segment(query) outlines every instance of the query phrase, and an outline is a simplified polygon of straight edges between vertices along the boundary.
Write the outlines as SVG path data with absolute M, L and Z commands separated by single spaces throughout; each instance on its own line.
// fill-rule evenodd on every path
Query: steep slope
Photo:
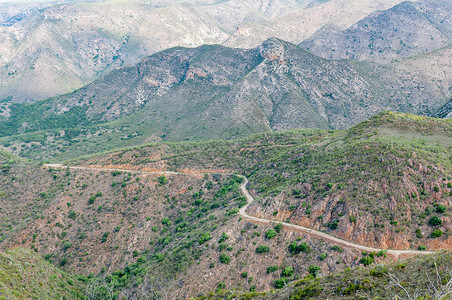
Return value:
M 404 2 L 384 11 L 375 12 L 345 30 L 340 30 L 329 27 L 324 28 L 300 44 L 300 46 L 324 58 L 347 58 L 360 60 L 373 58 L 386 59 L 398 59 L 410 56 L 431 52 L 449 45 L 452 41 L 452 20 L 450 16 L 452 5 L 450 1 L 444 0 L 438 1 L 425 0 L 416 2 Z
M 42 160 L 55 156 L 69 158 L 84 154 L 153 141 L 205 140 L 219 138 L 234 138 L 258 132 L 285 130 L 292 128 L 326 128 L 343 129 L 364 120 L 379 111 L 389 109 L 410 112 L 420 112 L 443 105 L 445 100 L 450 98 L 450 86 L 452 76 L 448 76 L 450 62 L 447 58 L 451 48 L 391 65 L 382 66 L 374 63 L 322 59 L 292 44 L 276 39 L 269 39 L 258 48 L 250 50 L 234 49 L 218 46 L 204 46 L 192 49 L 176 48 L 167 50 L 144 59 L 138 65 L 117 70 L 83 88 L 72 93 L 32 104 L 20 104 L 3 101 L 1 108 L 0 126 L 1 144 L 10 151 L 20 155 Z M 433 60 L 437 61 L 427 73 L 418 70 Z
M 179 1 L 147 1 L 131 0 L 127 1 L 112 0 L 108 1 L 60 1 L 46 4 L 26 5 L 9 5 L 5 10 L 5 20 L 0 21 L 0 99 L 11 97 L 16 101 L 38 100 L 75 90 L 120 66 L 125 66 L 137 63 L 143 57 L 171 47 L 179 46 L 194 47 L 206 44 L 220 44 L 226 42 L 232 33 L 237 32 L 234 43 L 229 39 L 228 44 L 237 47 L 255 47 L 269 37 L 279 37 L 298 43 L 310 35 L 303 34 L 294 37 L 290 34 L 294 28 L 301 31 L 298 17 L 281 18 L 292 12 L 303 15 L 306 20 L 312 16 L 313 9 L 322 18 L 315 22 L 310 22 L 311 33 L 329 23 L 345 22 L 349 26 L 376 9 L 387 8 L 399 3 L 399 0 L 366 1 L 357 5 L 351 0 L 318 1 L 314 0 L 297 1 L 293 0 L 259 0 L 195 1 L 191 0 Z M 266 34 L 254 34 L 243 36 L 241 24 L 253 24 L 258 28 L 263 27 Z M 274 20 L 281 25 L 276 32 L 272 30 Z M 336 9 L 341 9 L 341 17 L 336 19 Z
M 150 146 L 83 160 L 79 163 L 83 165 L 107 165 L 113 161 L 115 166 L 129 168 L 152 168 L 156 164 L 171 169 L 190 169 L 197 165 L 215 166 L 244 172 L 249 179 L 251 189 L 256 200 L 248 209 L 248 214 L 278 221 L 285 221 L 329 232 L 342 238 L 370 246 L 400 249 L 416 248 L 420 245 L 426 245 L 429 249 L 450 248 L 452 243 L 450 234 L 451 224 L 448 215 L 452 200 L 451 163 L 451 120 L 433 119 L 411 115 L 391 113 L 383 113 L 344 132 L 329 133 L 315 132 L 299 132 L 292 138 L 279 140 L 279 135 L 266 135 L 235 142 L 201 144 L 193 148 L 170 144 L 165 150 L 156 151 L 157 146 Z M 161 154 L 155 159 L 144 159 L 155 151 Z M 442 219 L 436 223 L 432 219 Z
M 373 299 L 379 298 L 384 299 L 412 297 L 412 299 L 419 297 L 448 299 L 452 295 L 451 284 L 451 277 L 450 262 L 452 258 L 452 252 L 442 252 L 426 257 L 418 257 L 394 263 L 367 268 L 356 268 L 342 272 L 338 272 L 322 278 L 315 278 L 311 275 L 289 285 L 280 290 L 267 293 L 253 293 L 221 289 L 201 297 L 196 298 L 197 300 L 212 299 L 237 299 L 241 300 L 250 299 L 356 299 L 366 298 Z
M 30 250 L 18 248 L 0 253 L 0 298 L 5 299 L 85 299 L 84 294 L 85 285 L 74 277 L 58 269 Z
M 168 294 L 172 297 L 187 297 L 211 290 L 219 283 L 236 287 L 241 285 L 267 291 L 277 275 L 266 271 L 269 266 L 283 267 L 293 266 L 292 280 L 307 272 L 302 265 L 315 263 L 323 268 L 324 272 L 334 269 L 341 270 L 350 265 L 359 265 L 359 251 L 336 247 L 302 234 L 279 229 L 276 237 L 266 238 L 267 226 L 258 226 L 243 220 L 236 214 L 245 201 L 238 188 L 243 179 L 237 176 L 221 175 L 224 169 L 199 169 L 199 164 L 197 169 L 185 170 L 186 174 L 161 174 L 90 170 L 45 170 L 58 184 L 60 190 L 48 196 L 53 200 L 52 205 L 42 212 L 39 218 L 28 224 L 27 228 L 10 236 L 0 244 L 4 248 L 20 246 L 30 248 L 42 255 L 49 261 L 76 274 L 84 274 L 80 279 L 88 282 L 87 293 L 103 298 L 108 290 L 118 297 L 141 297 L 156 292 Z M 286 246 L 288 241 L 303 244 L 303 253 L 291 253 Z M 318 257 L 323 253 L 329 257 L 318 262 Z M 25 199 L 32 203 L 37 199 L 24 195 Z M 244 272 L 249 272 L 247 278 L 240 276 Z M 42 180 L 38 174 L 33 178 L 37 181 Z M 210 274 L 206 281 L 203 274 Z M 11 188 L 16 192 L 21 188 Z M 265 250 L 261 254 L 257 248 Z

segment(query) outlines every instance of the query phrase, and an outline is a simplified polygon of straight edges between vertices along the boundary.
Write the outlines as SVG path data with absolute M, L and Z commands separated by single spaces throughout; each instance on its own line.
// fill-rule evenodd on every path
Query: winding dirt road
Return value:
M 315 238 L 323 240 L 346 247 L 362 251 L 373 252 L 377 252 L 383 250 L 387 251 L 388 254 L 398 258 L 402 255 L 404 256 L 421 255 L 432 254 L 432 251 L 406 250 L 399 250 L 375 248 L 357 244 L 335 237 L 324 232 L 301 226 L 284 222 L 270 220 L 251 216 L 246 213 L 247 208 L 254 200 L 247 189 L 248 180 L 245 176 L 237 175 L 244 179 L 243 183 L 239 186 L 247 200 L 247 205 L 246 205 L 240 209 L 239 214 L 245 219 L 258 224 L 267 225 L 274 225 L 281 222 L 286 229 L 306 233 Z M 132 173 L 145 174 L 172 175 L 204 175 L 204 173 L 189 173 L 169 171 L 154 171 L 156 172 L 132 170 L 116 168 L 83 167 L 71 166 L 64 166 L 61 164 L 46 164 L 43 166 L 50 168 L 57 168 L 62 169 L 64 168 L 84 170 L 112 171 L 116 171 Z M 227 175 L 230 173 L 222 173 Z

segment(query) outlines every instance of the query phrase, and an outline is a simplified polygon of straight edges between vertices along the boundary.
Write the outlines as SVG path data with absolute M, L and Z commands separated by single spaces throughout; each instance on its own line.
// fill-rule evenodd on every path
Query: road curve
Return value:
M 248 180 L 245 176 L 237 175 L 244 179 L 240 187 L 247 200 L 247 204 L 239 210 L 239 214 L 244 218 L 255 223 L 266 225 L 274 225 L 280 222 L 287 229 L 306 233 L 315 238 L 324 240 L 350 248 L 362 251 L 371 252 L 377 252 L 383 250 L 388 254 L 395 256 L 397 258 L 401 255 L 421 255 L 432 254 L 432 251 L 406 250 L 399 250 L 375 248 L 357 244 L 335 237 L 324 232 L 301 226 L 284 222 L 265 219 L 251 216 L 246 213 L 247 207 L 255 200 L 250 194 L 247 188 Z M 45 167 L 52 168 L 63 168 L 87 170 L 110 171 L 116 171 L 143 174 L 179 175 L 202 175 L 205 173 L 189 173 L 169 171 L 157 171 L 153 172 L 147 171 L 142 171 L 114 168 L 83 167 L 71 166 L 64 166 L 61 164 L 44 164 Z M 221 173 L 225 175 L 230 173 Z

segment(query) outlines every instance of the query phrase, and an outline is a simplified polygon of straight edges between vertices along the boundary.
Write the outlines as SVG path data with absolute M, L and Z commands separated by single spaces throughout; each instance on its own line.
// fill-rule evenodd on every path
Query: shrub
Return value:
M 220 253 L 219 261 L 224 264 L 228 264 L 230 262 L 231 258 L 231 257 L 224 253 L 222 253 L 221 255 Z
M 269 229 L 266 233 L 266 235 L 267 239 L 271 239 L 277 235 L 277 232 L 273 229 Z
M 431 235 L 432 238 L 437 238 L 442 236 L 443 234 L 443 232 L 441 230 L 437 229 L 433 230 L 433 231 Z
M 283 228 L 283 224 L 282 223 L 278 223 L 278 224 L 274 226 L 274 230 L 278 233 L 280 233 Z
M 371 264 L 374 263 L 374 258 L 370 256 L 364 256 L 366 257 L 362 257 L 360 260 L 361 263 L 366 266 Z
M 356 219 L 357 220 L 355 216 L 349 215 L 349 221 L 352 223 L 356 223 Z
M 281 276 L 287 277 L 291 277 L 294 273 L 294 271 L 293 267 L 287 267 L 285 268 L 284 268 L 281 274 Z
M 269 252 L 270 250 L 268 246 L 261 245 L 256 248 L 256 253 L 262 254 L 261 253 Z
M 67 241 L 65 242 L 64 242 L 62 246 L 64 251 L 65 251 L 71 247 L 72 247 L 72 243 L 68 241 Z
M 248 277 L 248 273 L 246 272 L 242 272 L 241 275 L 242 278 L 247 278 Z
M 91 205 L 94 203 L 96 198 L 94 197 L 96 196 L 91 196 L 88 200 L 88 204 Z
M 436 212 L 439 213 L 445 213 L 446 211 L 446 207 L 444 205 L 440 204 L 436 206 Z
M 327 258 L 327 254 L 325 253 L 321 253 L 319 256 L 319 260 L 323 261 L 324 260 Z
M 339 224 L 339 220 L 338 219 L 334 219 L 334 220 L 328 223 L 327 226 L 329 228 L 332 230 L 333 230 L 337 229 Z
M 274 286 L 276 289 L 280 289 L 287 285 L 288 283 L 287 279 L 285 277 L 281 277 L 283 278 L 278 279 L 274 282 Z
M 426 246 L 424 245 L 419 245 L 418 250 L 423 251 L 427 250 L 426 249 Z
M 278 270 L 278 266 L 269 266 L 267 269 L 267 274 L 273 273 L 274 272 Z
M 69 218 L 73 220 L 75 220 L 77 216 L 76 212 L 72 210 L 70 210 L 68 214 L 68 218 Z
M 308 271 L 312 276 L 317 277 L 318 277 L 319 273 L 319 271 L 322 269 L 318 266 L 312 265 L 310 265 L 308 269 Z
M 109 235 L 109 232 L 105 232 L 102 236 L 101 241 L 102 243 L 106 242 Z
M 422 235 L 421 229 L 417 228 L 419 229 L 416 229 L 416 235 L 418 239 L 423 238 L 423 233 Z
M 204 232 L 198 241 L 199 245 L 201 245 L 207 241 L 211 239 L 210 233 L 208 232 Z
M 429 219 L 429 224 L 432 226 L 436 227 L 437 226 L 441 226 L 442 222 L 441 218 L 440 218 L 437 216 L 432 216 L 430 220 Z
M 166 177 L 163 175 L 162 175 L 158 177 L 158 181 L 160 185 L 164 185 L 168 183 L 166 182 L 168 182 Z
M 297 254 L 301 252 L 305 253 L 309 253 L 311 250 L 311 249 L 307 243 L 305 242 L 298 244 L 294 241 L 289 246 L 289 252 L 291 252 L 293 254 Z
M 218 242 L 219 243 L 221 243 L 227 240 L 228 238 L 229 240 L 229 236 L 225 233 L 222 233 L 222 234 L 219 239 Z
M 169 223 L 170 220 L 168 219 L 170 218 L 164 217 L 161 222 L 164 226 L 165 224 Z
M 330 248 L 330 249 L 340 253 L 344 252 L 343 251 L 343 250 L 340 246 L 336 245 L 335 245 L 331 247 Z

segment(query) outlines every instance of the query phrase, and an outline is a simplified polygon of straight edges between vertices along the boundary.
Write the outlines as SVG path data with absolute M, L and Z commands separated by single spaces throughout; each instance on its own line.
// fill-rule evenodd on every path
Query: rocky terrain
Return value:
M 41 160 L 50 159 L 54 156 L 65 158 L 153 141 L 203 140 L 221 138 L 233 138 L 266 131 L 279 131 L 294 128 L 326 128 L 343 129 L 362 121 L 380 111 L 388 109 L 418 113 L 438 109 L 450 98 L 451 73 L 450 47 L 431 53 L 384 65 L 368 62 L 356 62 L 348 60 L 328 60 L 320 58 L 292 44 L 276 39 L 268 39 L 260 47 L 250 50 L 235 49 L 218 46 L 204 46 L 196 48 L 173 48 L 143 59 L 139 64 L 114 71 L 89 85 L 72 93 L 31 104 L 20 104 L 3 101 L 1 108 L 0 127 L 1 143 L 7 150 L 19 155 Z
M 346 58 L 359 60 L 370 59 L 400 59 L 416 55 L 428 53 L 451 45 L 452 39 L 452 19 L 449 14 L 452 9 L 451 1 L 444 0 L 423 0 L 416 2 L 404 2 L 387 10 L 375 12 L 346 29 L 342 30 L 329 26 L 325 27 L 300 44 L 300 46 L 322 57 L 338 59 Z
M 37 4 L 21 3 L 14 5 L 0 5 L 0 99 L 10 97 L 15 101 L 34 101 L 72 91 L 121 66 L 134 64 L 144 57 L 168 48 L 178 46 L 194 47 L 206 44 L 223 44 L 236 47 L 254 48 L 270 37 L 278 37 L 294 43 L 299 43 L 328 23 L 344 29 L 378 9 L 386 9 L 401 2 L 400 0 L 359 1 L 341 0 L 322 1 L 268 0 L 245 1 L 241 0 L 215 1 L 169 1 L 111 0 L 107 1 L 71 1 L 45 2 Z

